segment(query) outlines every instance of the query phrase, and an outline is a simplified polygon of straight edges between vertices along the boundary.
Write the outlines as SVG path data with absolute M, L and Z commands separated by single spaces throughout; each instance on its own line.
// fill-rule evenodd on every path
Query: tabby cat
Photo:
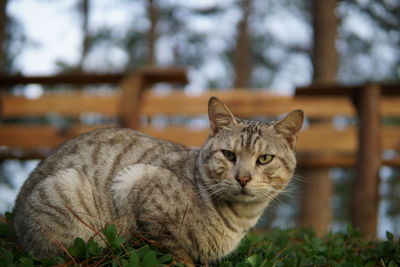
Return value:
M 17 198 L 14 210 L 14 228 L 18 243 L 39 258 L 63 254 L 76 238 L 103 240 L 98 232 L 107 224 L 114 223 L 126 239 L 133 239 L 139 236 L 156 241 L 175 255 L 176 259 L 190 265 L 195 263 L 204 264 L 217 260 L 232 252 L 246 233 L 257 221 L 270 201 L 283 190 L 293 175 L 296 163 L 294 151 L 296 136 L 303 124 L 303 112 L 299 110 L 292 111 L 282 120 L 269 124 L 253 121 L 242 120 L 234 116 L 219 99 L 213 97 L 209 100 L 208 109 L 210 124 L 210 135 L 201 149 L 194 149 L 157 139 L 129 129 L 101 129 L 86 133 L 64 144 L 37 167 L 24 184 Z

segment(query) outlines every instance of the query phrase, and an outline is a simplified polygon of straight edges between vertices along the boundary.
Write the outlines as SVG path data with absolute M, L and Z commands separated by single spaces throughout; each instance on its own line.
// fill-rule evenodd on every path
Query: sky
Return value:
M 26 48 L 22 50 L 22 54 L 19 55 L 17 63 L 22 72 L 26 75 L 50 75 L 56 71 L 54 62 L 58 59 L 62 59 L 69 63 L 77 62 L 79 58 L 80 42 L 79 19 L 72 13 L 72 1 L 30 0 L 22 0 L 18 1 L 11 1 L 9 7 L 8 12 L 14 16 L 23 25 L 23 29 L 30 43 Z
M 22 73 L 26 75 L 49 75 L 57 72 L 56 61 L 74 64 L 79 61 L 81 46 L 80 17 L 76 14 L 76 0 L 13 0 L 8 6 L 8 12 L 21 23 L 29 41 L 18 57 L 17 64 Z M 371 43 L 370 53 L 355 55 L 352 60 L 339 68 L 339 80 L 348 83 L 361 81 L 366 77 L 379 79 L 396 67 L 400 74 L 400 66 L 395 66 L 400 55 L 398 47 L 391 45 L 397 37 L 392 34 L 379 31 L 373 21 L 350 5 L 342 4 L 336 11 L 342 17 L 339 36 L 352 34 L 361 40 Z M 190 81 L 189 90 L 200 91 L 207 89 L 207 80 L 225 80 L 232 79 L 230 71 L 218 55 L 230 44 L 235 33 L 235 26 L 240 17 L 240 11 L 231 4 L 234 0 L 216 0 L 190 1 L 172 0 L 172 2 L 187 6 L 206 7 L 216 5 L 223 7 L 229 7 L 221 16 L 212 18 L 194 17 L 190 19 L 187 28 L 194 32 L 207 33 L 206 42 L 210 51 L 205 57 L 204 64 L 197 69 L 190 68 Z M 311 47 L 312 39 L 312 29 L 302 16 L 295 14 L 290 6 L 286 8 L 276 4 L 260 5 L 257 11 L 265 15 L 264 19 L 256 21 L 252 29 L 260 34 L 271 36 L 278 42 L 287 46 L 296 45 L 304 48 Z M 95 0 L 93 4 L 89 24 L 92 31 L 105 26 L 110 27 L 114 37 L 125 35 L 128 24 L 142 29 L 148 26 L 146 20 L 142 19 L 146 12 L 138 1 L 119 1 Z M 283 47 L 276 46 L 264 52 L 277 61 L 287 61 L 268 86 L 274 93 L 291 94 L 296 86 L 308 85 L 311 81 L 312 63 L 305 54 L 297 54 L 287 58 Z M 127 60 L 126 52 L 117 46 L 99 47 L 89 57 L 85 65 L 89 71 L 123 71 Z M 157 46 L 157 58 L 160 65 L 168 65 L 173 61 L 172 48 L 177 43 L 176 36 L 161 36 Z M 337 47 L 340 54 L 347 54 L 347 44 L 338 39 Z M 262 82 L 265 72 L 255 70 L 255 74 Z
M 57 60 L 72 64 L 78 62 L 80 54 L 81 44 L 80 19 L 75 11 L 76 1 L 26 0 L 10 1 L 8 12 L 20 21 L 30 42 L 23 50 L 18 59 L 17 64 L 22 73 L 26 75 L 49 75 L 58 71 L 55 64 Z M 197 93 L 207 89 L 207 80 L 227 80 L 231 78 L 229 70 L 217 55 L 226 48 L 234 35 L 236 22 L 240 19 L 240 11 L 234 8 L 226 9 L 221 17 L 206 19 L 200 17 L 192 19 L 187 27 L 196 32 L 208 32 L 207 44 L 210 48 L 204 64 L 197 69 L 189 68 L 191 82 L 186 88 Z M 146 23 L 132 18 L 144 16 L 145 11 L 141 5 L 135 4 L 135 1 L 116 1 L 96 0 L 91 13 L 89 24 L 92 30 L 105 25 L 111 27 L 115 36 L 124 34 L 128 23 L 135 23 L 139 27 L 147 27 Z M 310 45 L 311 39 L 311 28 L 297 16 L 291 16 L 290 12 L 274 7 L 273 12 L 262 21 L 263 26 L 258 28 L 265 28 L 268 34 L 274 35 L 277 40 L 288 45 L 295 43 L 304 46 Z M 269 87 L 275 92 L 283 94 L 291 94 L 296 85 L 304 85 L 310 82 L 312 64 L 307 56 L 298 55 L 290 58 L 285 66 L 276 76 Z M 95 53 L 91 53 L 85 65 L 90 70 L 99 71 L 110 70 L 110 66 L 113 71 L 122 71 L 127 58 L 126 52 L 117 47 L 99 47 Z M 177 41 L 164 35 L 159 41 L 157 47 L 158 62 L 162 65 L 168 65 L 172 60 L 172 45 Z M 228 6 L 233 0 L 216 1 L 212 0 L 205 1 L 186 1 L 185 5 L 201 7 L 211 6 L 217 3 L 222 6 Z M 273 51 L 265 51 L 275 56 L 276 60 L 283 60 L 278 56 L 284 53 L 277 48 Z M 230 82 L 225 85 L 229 86 Z

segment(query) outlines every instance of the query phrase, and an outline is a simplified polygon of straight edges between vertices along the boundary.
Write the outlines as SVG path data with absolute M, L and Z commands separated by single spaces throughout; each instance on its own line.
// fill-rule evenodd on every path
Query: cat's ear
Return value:
M 208 107 L 208 112 L 210 124 L 211 132 L 212 136 L 213 135 L 225 128 L 229 128 L 232 125 L 237 123 L 237 122 L 234 116 L 230 111 L 225 104 L 221 102 L 218 98 L 214 97 L 209 98 Z
M 283 119 L 277 122 L 274 126 L 277 132 L 286 138 L 291 148 L 294 148 L 295 144 L 296 144 L 297 134 L 300 130 L 302 127 L 304 119 L 304 114 L 302 110 L 296 110 L 289 112 Z

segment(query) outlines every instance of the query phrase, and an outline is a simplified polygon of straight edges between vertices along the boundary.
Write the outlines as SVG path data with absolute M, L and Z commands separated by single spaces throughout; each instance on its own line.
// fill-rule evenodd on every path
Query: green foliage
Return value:
M 318 237 L 311 229 L 272 230 L 262 235 L 253 233 L 248 235 L 233 254 L 213 266 L 226 267 L 271 267 L 316 266 L 384 266 L 392 267 L 400 265 L 400 244 L 393 234 L 387 232 L 387 241 L 364 241 L 358 232 L 349 226 L 346 233 L 332 233 L 322 238 Z M 18 267 L 66 265 L 83 266 L 115 266 L 130 267 L 185 266 L 182 264 L 174 262 L 171 254 L 162 253 L 155 247 L 147 244 L 133 245 L 120 236 L 115 225 L 109 225 L 102 230 L 103 237 L 98 236 L 85 242 L 82 238 L 76 238 L 72 246 L 68 248 L 69 256 L 64 258 L 57 257 L 41 260 L 33 257 L 31 253 L 21 251 L 15 243 L 9 224 L 0 223 L 0 266 L 14 266 Z M 8 223 L 11 219 L 10 214 L 8 214 Z
M 123 237 L 119 236 L 115 225 L 110 225 L 106 227 L 101 231 L 104 237 L 97 236 L 98 240 L 95 238 L 90 239 L 86 242 L 81 238 L 76 238 L 72 246 L 68 248 L 69 255 L 64 258 L 60 257 L 54 257 L 42 260 L 33 257 L 31 253 L 20 250 L 15 243 L 10 226 L 11 216 L 8 216 L 7 223 L 0 223 L 0 267 L 6 266 L 9 267 L 52 266 L 57 265 L 94 266 L 152 267 L 161 266 L 165 265 L 176 266 L 172 264 L 173 259 L 170 253 L 161 253 L 157 248 L 144 244 L 138 246 L 134 246 L 126 241 Z M 106 246 L 100 246 L 102 242 Z
M 387 233 L 387 241 L 366 241 L 362 239 L 359 232 L 348 226 L 347 233 L 331 233 L 320 239 L 311 229 L 304 229 L 274 230 L 262 236 L 251 234 L 246 237 L 241 244 L 236 253 L 221 263 L 220 266 L 229 267 L 233 267 L 244 266 L 248 267 L 269 266 L 285 266 L 289 267 L 294 266 L 400 266 L 400 245 L 399 241 L 395 241 L 394 237 L 391 233 Z

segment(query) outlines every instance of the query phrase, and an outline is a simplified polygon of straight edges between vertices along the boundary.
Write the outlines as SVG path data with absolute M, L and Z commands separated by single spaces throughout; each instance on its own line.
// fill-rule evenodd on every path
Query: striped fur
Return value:
M 173 252 L 178 259 L 189 264 L 214 261 L 232 252 L 246 233 L 256 222 L 271 199 L 281 192 L 292 176 L 296 163 L 293 150 L 296 135 L 302 125 L 302 113 L 298 111 L 292 112 L 284 120 L 271 124 L 241 120 L 233 116 L 224 104 L 214 97 L 209 101 L 210 135 L 200 150 L 190 149 L 180 145 L 156 139 L 130 129 L 102 129 L 84 134 L 64 144 L 36 168 L 24 184 L 17 198 L 15 207 L 14 228 L 19 243 L 25 250 L 32 250 L 35 256 L 44 257 L 63 254 L 63 250 L 72 244 L 75 237 L 101 239 L 99 232 L 106 224 L 115 223 L 119 228 L 122 235 L 129 239 L 140 237 L 157 241 L 165 248 Z M 258 157 L 265 154 L 274 155 L 273 159 L 267 164 L 258 164 Z M 228 160 L 223 150 L 231 151 L 236 156 L 235 161 Z M 246 177 L 247 184 L 241 186 L 240 177 Z

